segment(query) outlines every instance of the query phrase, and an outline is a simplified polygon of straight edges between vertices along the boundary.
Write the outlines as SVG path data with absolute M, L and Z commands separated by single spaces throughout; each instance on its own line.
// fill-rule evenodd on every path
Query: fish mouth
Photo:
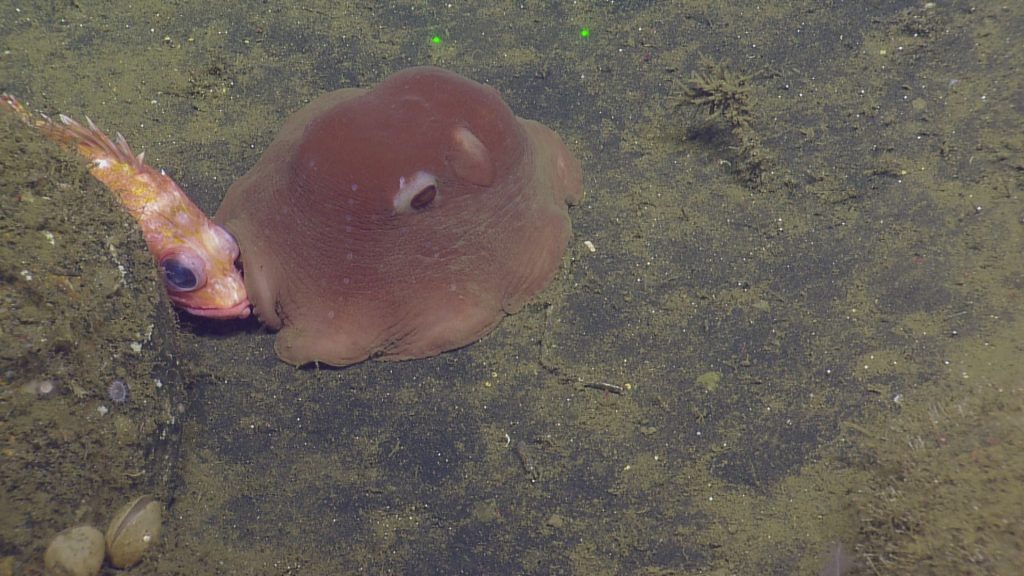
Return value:
M 248 299 L 245 299 L 240 302 L 229 307 L 203 308 L 179 304 L 177 305 L 194 316 L 218 319 L 243 319 L 251 316 L 251 305 Z

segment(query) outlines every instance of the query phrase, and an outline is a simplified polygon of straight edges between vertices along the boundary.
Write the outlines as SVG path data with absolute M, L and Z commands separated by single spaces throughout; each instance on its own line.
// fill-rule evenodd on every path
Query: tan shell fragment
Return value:
M 111 564 L 118 568 L 127 568 L 139 562 L 148 548 L 156 542 L 160 534 L 162 510 L 160 503 L 147 494 L 133 500 L 121 508 L 111 521 L 106 533 L 106 550 Z
M 100 571 L 104 557 L 104 538 L 102 533 L 97 529 L 91 526 L 77 526 L 65 530 L 56 535 L 47 547 L 44 558 L 45 573 L 49 576 L 96 576 Z

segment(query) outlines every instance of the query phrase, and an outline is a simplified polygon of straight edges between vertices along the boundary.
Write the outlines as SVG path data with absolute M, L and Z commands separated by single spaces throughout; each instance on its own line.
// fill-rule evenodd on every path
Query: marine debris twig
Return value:
M 609 383 L 601 382 L 588 382 L 583 384 L 583 387 L 607 392 L 619 395 L 624 394 L 624 388 L 625 387 Z

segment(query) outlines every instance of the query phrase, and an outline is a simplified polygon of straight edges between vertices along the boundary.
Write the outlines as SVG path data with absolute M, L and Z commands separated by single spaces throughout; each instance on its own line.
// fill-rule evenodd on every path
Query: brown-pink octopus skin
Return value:
M 280 358 L 296 366 L 312 362 L 343 366 L 372 357 L 393 360 L 427 357 L 472 343 L 490 331 L 498 322 L 544 288 L 557 270 L 571 234 L 568 207 L 583 197 L 580 165 L 556 133 L 536 122 L 517 118 L 494 89 L 441 69 L 425 67 L 399 71 L 371 89 L 342 89 L 322 96 L 290 116 L 257 164 L 231 187 L 214 219 L 238 238 L 246 287 L 260 320 L 278 332 L 275 348 Z

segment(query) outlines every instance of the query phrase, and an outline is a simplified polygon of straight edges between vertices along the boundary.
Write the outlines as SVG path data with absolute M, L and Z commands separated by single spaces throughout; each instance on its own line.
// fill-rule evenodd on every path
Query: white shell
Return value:
M 112 565 L 118 568 L 127 568 L 139 562 L 147 549 L 157 541 L 160 533 L 162 512 L 160 503 L 147 494 L 131 501 L 121 508 L 111 521 L 105 536 L 107 554 Z
M 100 571 L 104 557 L 104 538 L 102 533 L 97 529 L 91 526 L 78 526 L 62 531 L 53 538 L 45 551 L 44 558 L 45 571 L 48 576 L 96 576 Z

